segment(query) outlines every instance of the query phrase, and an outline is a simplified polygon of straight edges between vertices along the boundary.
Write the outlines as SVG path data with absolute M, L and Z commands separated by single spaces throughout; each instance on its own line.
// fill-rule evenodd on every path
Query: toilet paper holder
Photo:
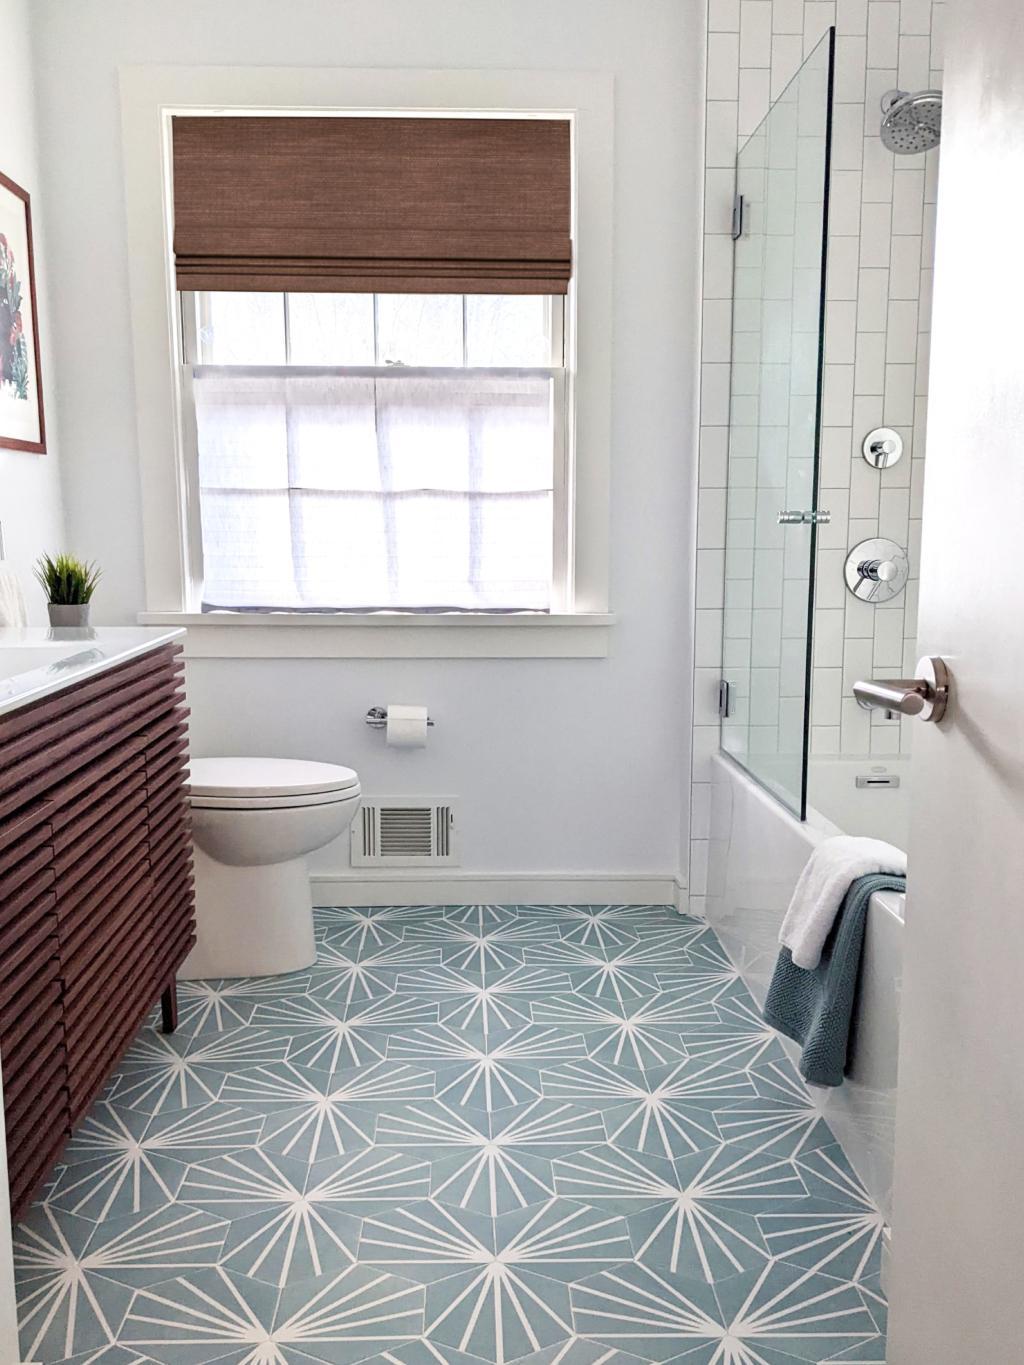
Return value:
M 372 728 L 377 729 L 385 729 L 387 725 L 387 719 L 388 713 L 386 707 L 376 706 L 372 706 L 367 712 L 365 716 L 365 723 Z M 426 723 L 428 728 L 434 728 L 434 721 L 428 717 Z

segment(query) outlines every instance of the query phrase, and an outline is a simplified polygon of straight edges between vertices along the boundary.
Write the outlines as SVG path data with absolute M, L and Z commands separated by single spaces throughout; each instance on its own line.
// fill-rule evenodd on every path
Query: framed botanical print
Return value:
M 30 199 L 28 193 L 0 172 L 0 447 L 39 453 L 46 451 L 34 267 Z

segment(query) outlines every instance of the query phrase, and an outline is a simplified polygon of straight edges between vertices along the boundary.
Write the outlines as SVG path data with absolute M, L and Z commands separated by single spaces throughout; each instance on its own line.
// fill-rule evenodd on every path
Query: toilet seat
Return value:
M 358 775 L 351 769 L 339 765 L 303 760 L 245 757 L 211 757 L 192 759 L 189 772 L 190 803 L 193 807 L 211 809 L 264 810 L 314 806 L 354 799 L 361 795 Z
M 250 810 L 261 810 L 307 808 L 360 799 L 361 789 L 358 783 L 353 787 L 330 792 L 291 796 L 270 795 L 261 797 L 213 796 L 193 793 L 190 799 L 190 806 L 195 809 Z

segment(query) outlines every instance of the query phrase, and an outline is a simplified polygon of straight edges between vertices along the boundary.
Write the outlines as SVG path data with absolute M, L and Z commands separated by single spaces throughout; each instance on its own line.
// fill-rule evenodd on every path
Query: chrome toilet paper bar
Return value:
M 376 706 L 372 706 L 367 712 L 365 716 L 365 723 L 372 728 L 377 729 L 385 729 L 387 725 L 387 720 L 388 712 L 386 707 Z M 434 728 L 434 721 L 428 717 L 426 723 L 428 728 Z

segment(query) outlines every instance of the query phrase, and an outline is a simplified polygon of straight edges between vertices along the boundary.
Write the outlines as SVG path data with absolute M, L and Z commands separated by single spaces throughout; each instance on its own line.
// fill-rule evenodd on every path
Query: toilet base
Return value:
M 194 856 L 197 942 L 177 974 L 182 981 L 279 975 L 308 969 L 316 959 L 310 881 L 305 857 L 277 863 L 248 867 L 219 863 L 196 846 Z

